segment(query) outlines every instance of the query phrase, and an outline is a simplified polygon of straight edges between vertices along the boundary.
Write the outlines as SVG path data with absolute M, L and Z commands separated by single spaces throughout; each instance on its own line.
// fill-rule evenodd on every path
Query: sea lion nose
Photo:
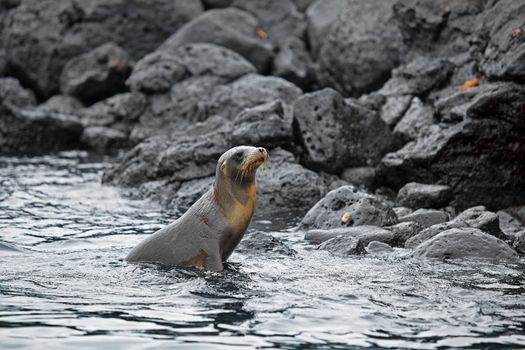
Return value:
M 267 152 L 265 148 L 260 147 L 259 150 L 259 152 L 264 153 L 266 153 Z

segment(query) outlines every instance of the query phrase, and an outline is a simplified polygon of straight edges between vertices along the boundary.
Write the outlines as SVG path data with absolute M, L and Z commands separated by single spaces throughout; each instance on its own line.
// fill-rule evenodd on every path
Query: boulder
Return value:
M 385 101 L 381 108 L 381 118 L 392 128 L 397 124 L 411 106 L 411 102 L 414 96 L 408 95 L 403 95 L 401 96 L 388 96 Z
M 396 199 L 396 203 L 401 206 L 405 206 L 411 208 L 438 208 L 445 207 L 452 199 L 451 187 L 443 185 L 425 184 L 411 182 L 402 187 L 399 191 Z
M 513 243 L 513 247 L 517 252 L 521 254 L 525 254 L 525 230 L 524 230 L 515 234 L 515 238 Z
M 307 33 L 312 54 L 315 58 L 331 30 L 333 24 L 337 19 L 339 15 L 343 10 L 347 2 L 344 0 L 316 0 L 306 9 L 306 15 L 308 26 Z
M 402 140 L 407 141 L 416 139 L 423 130 L 434 123 L 434 111 L 433 107 L 424 104 L 418 97 L 414 97 L 411 101 L 411 103 L 408 109 L 393 129 L 393 135 Z
M 366 188 L 373 188 L 377 181 L 376 173 L 376 169 L 372 167 L 355 167 L 349 168 L 344 169 L 341 175 L 342 179 L 354 185 L 359 186 L 363 186 Z
M 378 226 L 366 225 L 361 226 L 329 229 L 316 229 L 307 231 L 305 235 L 305 240 L 310 241 L 313 243 L 321 243 L 337 237 L 348 237 L 357 238 L 361 247 L 364 247 L 372 241 L 389 242 L 392 240 L 393 236 L 391 232 Z
M 254 231 L 252 232 L 248 232 L 243 238 L 235 251 L 242 254 L 256 255 L 259 256 L 265 253 L 271 253 L 276 255 L 291 256 L 296 256 L 296 251 L 289 247 L 280 239 L 271 234 L 260 231 Z
M 504 233 L 507 239 L 512 238 L 519 232 L 525 230 L 525 226 L 513 215 L 516 215 L 512 208 L 509 209 L 497 211 L 497 213 L 499 220 L 499 226 L 500 230 Z
M 411 249 L 415 248 L 424 242 L 432 238 L 445 231 L 455 228 L 462 228 L 466 227 L 465 222 L 455 221 L 447 221 L 447 222 L 435 224 L 429 227 L 425 228 L 415 235 L 407 240 L 404 245 L 405 248 L 411 248 Z
M 119 130 L 107 127 L 99 126 L 92 126 L 84 128 L 80 140 L 83 144 L 87 145 L 90 149 L 102 154 L 107 153 L 113 153 L 117 150 L 128 146 L 127 139 L 128 141 L 127 135 L 123 132 Z
M 9 12 L 4 33 L 7 61 L 10 71 L 40 96 L 47 97 L 58 91 L 60 73 L 65 64 L 72 58 L 108 42 L 114 42 L 130 54 L 132 59 L 138 59 L 155 48 L 186 22 L 203 12 L 200 1 L 170 0 L 138 1 L 114 0 L 75 1 L 71 0 L 58 1 L 50 0 L 29 0 L 24 2 Z
M 493 212 L 487 211 L 484 206 L 478 206 L 467 209 L 455 217 L 453 221 L 458 222 L 464 222 L 466 226 L 479 229 L 500 239 L 504 240 L 508 237 L 501 231 L 500 227 L 499 218 L 497 214 Z
M 293 120 L 293 111 L 291 106 L 279 100 L 277 100 L 251 108 L 245 109 L 238 114 L 233 121 L 233 125 L 231 139 L 233 145 L 239 145 L 248 144 L 260 146 L 267 148 L 272 148 L 285 145 L 290 146 L 294 144 Z
M 394 251 L 394 250 L 391 246 L 386 243 L 377 241 L 371 241 L 365 248 L 366 252 L 373 255 L 382 255 L 390 253 Z
M 413 221 L 418 223 L 424 228 L 426 228 L 436 224 L 442 223 L 448 220 L 448 215 L 441 210 L 429 209 L 419 209 L 411 213 L 406 215 L 399 218 L 399 222 L 409 222 Z
M 113 43 L 107 43 L 88 52 L 75 57 L 68 61 L 64 67 L 60 79 L 60 86 L 63 93 L 77 97 L 85 103 L 88 104 L 110 97 L 126 89 L 125 82 L 131 71 L 132 63 L 127 53 L 120 47 Z
M 201 15 L 186 24 L 178 30 L 167 40 L 162 44 L 161 49 L 178 47 L 192 43 L 208 43 L 213 44 L 227 48 L 237 53 L 245 58 L 249 61 L 257 68 L 259 72 L 266 72 L 269 68 L 273 55 L 273 45 L 268 41 L 263 38 L 257 36 L 257 28 L 262 26 L 257 19 L 249 13 L 232 7 L 223 9 L 213 9 L 205 12 Z
M 388 230 L 393 233 L 393 237 L 391 243 L 392 246 L 401 247 L 405 247 L 405 243 L 413 237 L 423 230 L 422 226 L 418 223 L 414 221 L 409 221 L 407 222 L 401 222 L 395 225 L 384 227 Z
M 320 244 L 316 249 L 322 250 L 326 250 L 333 254 L 340 255 L 356 255 L 364 253 L 364 249 L 358 237 L 344 235 L 340 235 L 329 239 Z
M 401 53 L 405 50 L 400 31 L 393 19 L 392 3 L 388 1 L 353 1 L 346 3 L 332 26 L 328 35 L 324 34 L 318 56 L 319 68 L 317 72 L 320 86 L 329 86 L 334 88 L 345 95 L 355 96 L 375 90 L 387 81 L 393 68 L 397 67 L 401 59 Z
M 294 117 L 297 124 L 298 133 L 305 148 L 304 163 L 310 167 L 332 172 L 338 172 L 346 167 L 376 164 L 383 154 L 395 147 L 395 142 L 388 127 L 376 113 L 351 100 L 345 101 L 339 93 L 332 89 L 327 88 L 316 92 L 305 94 L 294 103 Z
M 348 185 L 337 188 L 331 191 L 311 208 L 304 217 L 299 225 L 299 229 L 330 229 L 357 226 L 366 225 L 389 226 L 397 223 L 397 217 L 390 206 L 384 203 L 376 197 L 360 191 L 353 187 Z
M 440 113 L 449 116 L 454 113 L 459 117 L 459 122 L 428 126 L 416 140 L 407 144 L 401 149 L 384 157 L 381 163 L 381 174 L 387 185 L 398 187 L 407 182 L 440 183 L 451 187 L 455 198 L 451 204 L 463 208 L 482 203 L 491 208 L 500 208 L 520 204 L 523 200 L 521 193 L 525 192 L 525 138 L 523 134 L 523 112 L 525 108 L 525 88 L 516 84 L 504 83 L 494 83 L 467 90 L 436 104 Z
M 274 59 L 272 74 L 276 76 L 281 77 L 291 82 L 304 89 L 310 89 L 315 80 L 315 71 L 309 54 L 303 41 L 296 37 L 292 37 L 282 43 L 282 44 Z
M 498 239 L 491 235 L 485 233 L 478 229 L 472 228 L 456 228 L 445 231 L 426 241 L 421 244 L 414 250 L 413 255 L 418 258 L 441 259 L 439 260 L 453 259 L 475 258 L 498 262 L 519 263 L 519 259 L 515 251 L 511 248 L 503 241 Z

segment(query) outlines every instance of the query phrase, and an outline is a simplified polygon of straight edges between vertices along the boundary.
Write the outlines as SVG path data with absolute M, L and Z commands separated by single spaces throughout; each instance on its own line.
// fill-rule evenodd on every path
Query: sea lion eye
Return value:
M 242 151 L 238 151 L 240 152 L 236 152 L 232 157 L 232 158 L 235 162 L 240 163 L 243 161 L 244 155 Z

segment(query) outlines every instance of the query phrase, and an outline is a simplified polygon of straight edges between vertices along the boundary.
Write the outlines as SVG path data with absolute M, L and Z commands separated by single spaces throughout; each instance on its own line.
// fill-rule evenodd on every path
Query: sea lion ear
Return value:
M 224 171 L 224 170 L 226 166 L 226 161 L 223 161 L 220 165 L 220 170 L 223 171 Z

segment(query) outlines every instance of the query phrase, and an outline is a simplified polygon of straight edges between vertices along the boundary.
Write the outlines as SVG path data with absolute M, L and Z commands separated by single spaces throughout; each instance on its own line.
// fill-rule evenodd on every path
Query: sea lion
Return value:
M 137 245 L 125 259 L 129 262 L 140 262 L 157 263 L 168 266 L 192 266 L 214 271 L 223 271 L 223 263 L 231 254 L 243 236 L 251 220 L 255 208 L 256 198 L 256 191 L 255 174 L 259 166 L 267 161 L 268 153 L 265 148 L 245 146 L 238 146 L 227 151 L 218 160 L 214 185 L 184 213 L 181 217 L 171 224 L 159 230 Z

